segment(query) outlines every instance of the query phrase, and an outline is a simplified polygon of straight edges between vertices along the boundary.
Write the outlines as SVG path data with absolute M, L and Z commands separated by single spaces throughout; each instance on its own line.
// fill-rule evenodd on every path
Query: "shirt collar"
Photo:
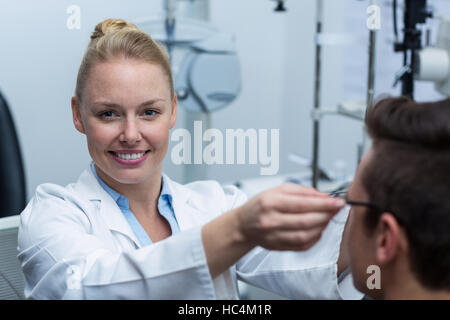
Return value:
M 162 176 L 162 186 L 161 190 L 160 197 L 167 197 L 167 198 L 171 204 L 172 202 L 172 192 L 169 185 L 168 180 L 169 180 L 167 176 L 163 173 Z
M 129 208 L 129 203 L 127 198 L 111 188 L 99 177 L 95 169 L 94 162 L 92 161 L 90 166 L 93 173 L 99 183 L 120 207 L 124 206 Z M 163 172 L 162 177 L 162 187 L 160 195 L 160 198 L 168 197 L 167 198 L 170 203 L 172 203 L 172 193 L 168 182 L 168 178 Z

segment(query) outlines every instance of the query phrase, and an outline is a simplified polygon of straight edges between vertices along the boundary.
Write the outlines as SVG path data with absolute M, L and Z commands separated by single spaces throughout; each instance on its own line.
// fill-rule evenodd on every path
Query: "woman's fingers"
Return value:
M 332 198 L 313 189 L 292 184 L 285 184 L 256 196 L 237 211 L 240 232 L 243 238 L 250 243 L 270 249 L 283 250 L 305 250 L 310 247 L 320 239 L 321 234 L 334 214 L 345 206 L 345 202 L 341 199 Z
M 287 250 L 298 251 L 307 250 L 320 240 L 324 228 L 315 228 L 310 230 L 296 231 L 289 231 L 273 233 L 268 240 L 268 244 L 266 248 L 272 250 Z
M 261 199 L 265 205 L 280 212 L 289 213 L 318 212 L 331 212 L 335 213 L 345 206 L 345 201 L 341 199 L 319 196 L 306 195 L 301 196 L 284 193 L 272 193 L 269 197 Z
M 284 193 L 288 193 L 294 195 L 305 196 L 309 196 L 307 195 L 313 196 L 328 197 L 328 194 L 319 192 L 319 191 L 311 187 L 308 187 L 295 184 L 291 183 L 285 183 L 277 187 Z
M 333 216 L 333 215 L 329 213 L 317 212 L 308 212 L 310 213 L 296 214 L 282 214 L 274 213 L 273 216 L 262 217 L 260 221 L 262 230 L 309 230 L 320 227 L 325 228 L 326 226 Z

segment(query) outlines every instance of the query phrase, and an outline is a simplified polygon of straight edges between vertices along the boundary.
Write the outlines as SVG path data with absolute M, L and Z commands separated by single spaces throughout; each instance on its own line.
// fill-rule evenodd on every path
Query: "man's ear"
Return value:
M 71 100 L 72 113 L 73 117 L 73 122 L 76 129 L 80 132 L 84 134 L 85 134 L 85 130 L 83 125 L 80 110 L 80 105 L 78 100 L 74 95 Z
M 177 96 L 175 92 L 172 104 L 172 111 L 170 119 L 170 129 L 172 129 L 175 125 L 177 117 L 177 105 L 178 107 Z
M 394 216 L 390 213 L 385 212 L 381 216 L 378 225 L 377 229 L 376 244 L 376 255 L 377 263 L 381 266 L 388 264 L 395 260 L 399 255 L 401 251 L 405 249 L 404 247 L 407 242 L 403 239 L 406 235 L 401 231 L 398 223 Z

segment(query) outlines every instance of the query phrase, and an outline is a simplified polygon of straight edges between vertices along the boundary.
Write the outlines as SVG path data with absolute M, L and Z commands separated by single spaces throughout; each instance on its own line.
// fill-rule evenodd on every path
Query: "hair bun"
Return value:
M 136 25 L 128 23 L 125 20 L 121 19 L 107 19 L 97 24 L 94 31 L 91 36 L 91 40 L 97 39 L 102 37 L 108 33 L 123 29 L 124 28 L 130 28 L 135 30 L 139 30 Z

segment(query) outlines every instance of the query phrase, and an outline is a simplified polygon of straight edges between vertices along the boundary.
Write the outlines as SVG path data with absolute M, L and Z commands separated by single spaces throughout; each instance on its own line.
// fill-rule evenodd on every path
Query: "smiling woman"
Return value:
M 119 19 L 109 19 L 97 24 L 80 67 L 75 95 L 72 99 L 73 121 L 76 129 L 86 136 L 92 162 L 76 183 L 63 187 L 52 184 L 43 184 L 38 187 L 35 195 L 22 213 L 19 234 L 19 257 L 26 280 L 25 296 L 39 299 L 238 299 L 237 278 L 282 295 L 294 298 L 340 298 L 336 274 L 345 267 L 338 258 L 343 224 L 330 220 L 344 205 L 342 200 L 333 199 L 313 189 L 290 184 L 286 184 L 257 195 L 248 202 L 243 192 L 232 186 L 223 187 L 214 181 L 199 181 L 184 186 L 175 182 L 162 173 L 162 163 L 167 152 L 170 129 L 174 126 L 177 115 L 177 99 L 174 93 L 170 66 L 164 50 L 146 34 L 133 25 Z M 308 251 L 320 238 L 327 224 L 330 232 L 321 240 L 320 252 Z
M 177 112 L 177 101 L 175 96 L 172 100 L 170 87 L 168 82 L 159 80 L 166 78 L 162 66 L 145 62 L 136 58 L 119 56 L 107 61 L 94 64 L 89 71 L 89 76 L 82 85 L 85 89 L 72 99 L 72 105 L 74 124 L 78 131 L 86 134 L 90 154 L 95 164 L 95 168 L 99 176 L 109 184 L 119 189 L 124 188 L 118 186 L 117 182 L 124 184 L 125 189 L 127 184 L 143 184 L 141 190 L 148 190 L 152 185 L 158 187 L 156 181 L 161 180 L 162 163 L 168 147 L 169 131 L 175 124 Z M 127 193 L 124 189 L 120 191 Z

